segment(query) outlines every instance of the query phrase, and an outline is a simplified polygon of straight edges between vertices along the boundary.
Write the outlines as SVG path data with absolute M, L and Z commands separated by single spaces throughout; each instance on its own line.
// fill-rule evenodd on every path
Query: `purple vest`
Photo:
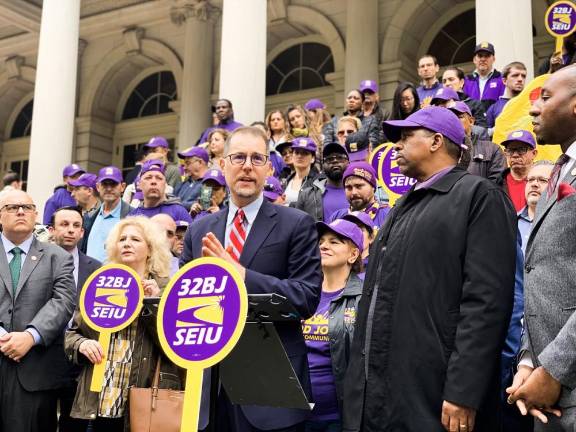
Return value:
M 479 74 L 474 73 L 465 77 L 465 83 L 462 91 L 472 99 L 481 100 L 488 100 L 495 101 L 499 99 L 499 97 L 503 95 L 505 90 L 505 86 L 502 80 L 502 76 L 500 72 L 494 69 L 492 76 L 487 81 L 482 94 L 480 94 L 479 81 Z

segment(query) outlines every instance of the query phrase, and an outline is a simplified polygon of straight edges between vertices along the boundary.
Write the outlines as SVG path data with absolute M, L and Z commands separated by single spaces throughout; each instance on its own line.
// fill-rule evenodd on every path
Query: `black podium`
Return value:
M 309 402 L 300 382 L 294 371 L 277 332 L 274 326 L 274 322 L 300 321 L 300 316 L 286 298 L 277 294 L 253 294 L 248 296 L 248 316 L 244 330 L 237 344 L 230 354 L 219 365 L 221 382 L 230 400 L 236 404 L 312 410 L 314 404 Z

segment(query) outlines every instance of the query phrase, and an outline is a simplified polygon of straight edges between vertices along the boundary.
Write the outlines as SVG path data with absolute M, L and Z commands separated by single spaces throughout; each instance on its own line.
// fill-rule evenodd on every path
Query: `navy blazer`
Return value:
M 245 283 L 249 294 L 277 293 L 289 299 L 304 320 L 314 314 L 320 299 L 322 280 L 317 234 L 314 221 L 308 214 L 296 209 L 272 204 L 264 200 L 247 238 L 239 261 L 246 269 Z M 224 244 L 228 207 L 218 212 L 205 217 L 192 224 L 187 232 L 180 261 L 180 266 L 202 255 L 202 238 L 210 231 Z M 300 322 L 286 322 L 275 325 L 293 367 L 307 394 L 311 395 L 307 358 L 307 353 Z M 248 406 L 242 406 L 243 413 L 254 427 L 267 430 L 285 428 L 304 421 L 309 413 L 303 410 Z M 205 428 L 208 420 L 207 394 L 203 390 L 203 403 L 201 411 L 199 429 Z M 205 373 L 204 390 L 209 391 L 209 373 Z

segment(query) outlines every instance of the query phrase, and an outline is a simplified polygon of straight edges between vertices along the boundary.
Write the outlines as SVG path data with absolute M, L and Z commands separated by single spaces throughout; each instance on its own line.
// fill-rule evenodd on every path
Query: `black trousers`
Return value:
M 21 385 L 17 376 L 17 364 L 0 353 L 0 432 L 55 432 L 57 427 L 57 401 L 55 391 L 44 391 L 28 392 Z
M 59 402 L 58 432 L 86 432 L 88 424 L 88 420 L 78 419 L 70 417 L 70 414 L 74 399 L 77 387 L 75 383 L 71 385 L 57 390 L 56 395 Z
M 232 404 L 222 387 L 218 399 L 218 407 L 217 422 L 215 430 L 217 432 L 266 432 L 264 431 L 253 426 L 246 418 L 240 406 Z M 303 422 L 286 428 L 269 430 L 268 432 L 305 432 L 305 424 Z M 208 425 L 207 430 L 210 430 L 210 425 Z

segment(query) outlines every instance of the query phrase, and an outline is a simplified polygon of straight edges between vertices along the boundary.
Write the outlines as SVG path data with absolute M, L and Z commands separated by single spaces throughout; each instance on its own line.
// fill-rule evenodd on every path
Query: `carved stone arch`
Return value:
M 118 109 L 118 102 L 125 93 L 126 89 L 133 81 L 134 77 L 146 70 L 157 67 L 164 67 L 172 72 L 176 81 L 177 91 L 181 92 L 183 71 L 181 59 L 171 48 L 159 41 L 144 38 L 138 39 L 128 36 L 125 40 L 125 44 L 113 50 L 107 54 L 93 73 L 80 98 L 79 107 L 79 117 L 92 116 L 113 122 Z
M 36 69 L 30 66 L 23 65 L 21 60 L 17 59 L 8 59 L 6 62 L 6 70 L 0 76 L 0 135 L 4 140 L 8 139 L 11 127 L 16 117 L 22 108 L 33 96 Z M 14 61 L 14 64 L 8 63 Z

